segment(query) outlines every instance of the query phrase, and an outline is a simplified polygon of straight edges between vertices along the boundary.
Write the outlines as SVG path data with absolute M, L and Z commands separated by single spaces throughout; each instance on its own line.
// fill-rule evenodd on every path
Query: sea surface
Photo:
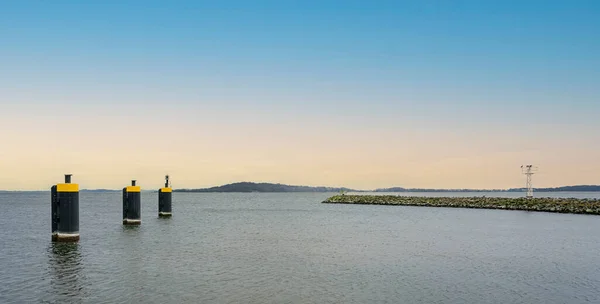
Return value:
M 388 206 L 321 204 L 332 193 L 174 193 L 172 219 L 157 219 L 157 193 L 142 193 L 142 226 L 125 228 L 121 222 L 121 192 L 80 192 L 80 242 L 76 244 L 51 243 L 50 227 L 50 192 L 14 192 L 0 194 L 0 303 L 393 303 L 600 303 L 600 216 L 497 210 Z M 523 193 L 422 193 L 416 195 L 519 196 Z M 600 193 L 536 193 L 536 196 L 600 197 Z

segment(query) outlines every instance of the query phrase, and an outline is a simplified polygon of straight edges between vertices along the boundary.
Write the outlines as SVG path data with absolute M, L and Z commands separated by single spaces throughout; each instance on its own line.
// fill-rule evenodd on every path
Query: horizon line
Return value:
M 367 189 L 355 189 L 343 186 L 319 186 L 293 185 L 280 183 L 264 182 L 251 182 L 246 181 L 242 182 L 237 182 L 201 188 L 173 188 L 173 191 L 190 190 L 205 190 L 230 185 L 243 183 L 260 184 L 267 184 L 288 186 L 295 187 L 324 188 L 347 189 L 347 190 L 363 192 L 374 192 L 378 190 L 384 190 L 396 188 L 399 188 L 407 190 L 433 190 L 441 192 L 445 191 L 468 190 L 472 192 L 479 192 L 502 191 L 520 189 L 526 189 L 526 187 L 498 188 L 416 188 L 414 187 L 408 188 L 400 186 L 394 186 L 381 188 Z M 592 186 L 600 186 L 600 184 L 595 185 L 591 184 L 577 184 L 575 185 L 567 185 L 548 187 L 533 188 L 534 190 L 539 189 L 547 189 L 567 187 Z M 45 192 L 50 191 L 49 189 L 39 190 L 8 190 L 0 189 L 0 192 Z M 92 189 L 86 188 L 79 191 L 122 191 L 122 189 L 114 189 L 100 188 Z M 158 191 L 159 188 L 155 189 L 142 189 L 142 192 Z

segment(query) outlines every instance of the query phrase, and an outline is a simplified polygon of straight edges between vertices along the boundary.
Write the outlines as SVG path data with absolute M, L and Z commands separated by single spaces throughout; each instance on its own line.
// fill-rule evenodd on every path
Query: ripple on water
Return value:
M 0 194 L 0 201 L 5 212 L 1 218 L 0 251 L 0 303 L 42 302 L 47 303 L 346 303 L 600 303 L 600 264 L 597 257 L 600 252 L 600 217 L 487 210 L 375 206 L 345 206 L 320 204 L 328 194 L 179 194 L 174 197 L 174 218 L 157 219 L 155 193 L 142 193 L 142 226 L 126 227 L 121 224 L 120 192 L 81 193 L 80 226 L 82 239 L 78 244 L 50 243 L 49 222 L 31 219 L 49 219 L 48 193 Z

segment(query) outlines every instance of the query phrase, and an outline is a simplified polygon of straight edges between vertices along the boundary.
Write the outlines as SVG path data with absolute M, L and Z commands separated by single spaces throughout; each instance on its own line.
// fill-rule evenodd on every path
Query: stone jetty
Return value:
M 390 205 L 438 207 L 498 209 L 547 212 L 581 214 L 600 215 L 600 199 L 553 198 L 512 198 L 490 197 L 427 197 L 407 196 L 385 195 L 336 195 L 325 200 L 323 203 L 338 204 Z

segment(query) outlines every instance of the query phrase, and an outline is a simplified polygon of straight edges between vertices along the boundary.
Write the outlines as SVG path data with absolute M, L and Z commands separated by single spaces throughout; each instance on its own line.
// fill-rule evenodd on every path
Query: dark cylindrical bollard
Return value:
M 159 189 L 158 198 L 158 213 L 159 217 L 172 217 L 172 189 L 169 184 L 169 178 L 168 174 L 165 178 L 165 187 Z
M 125 188 L 123 188 L 123 225 L 141 225 L 141 190 L 140 186 L 136 186 L 136 181 L 132 179 L 132 185 Z
M 65 183 L 52 186 L 51 191 L 51 197 L 52 241 L 69 242 L 76 242 L 80 240 L 79 229 L 79 189 L 78 184 L 71 184 L 71 174 L 65 174 Z

